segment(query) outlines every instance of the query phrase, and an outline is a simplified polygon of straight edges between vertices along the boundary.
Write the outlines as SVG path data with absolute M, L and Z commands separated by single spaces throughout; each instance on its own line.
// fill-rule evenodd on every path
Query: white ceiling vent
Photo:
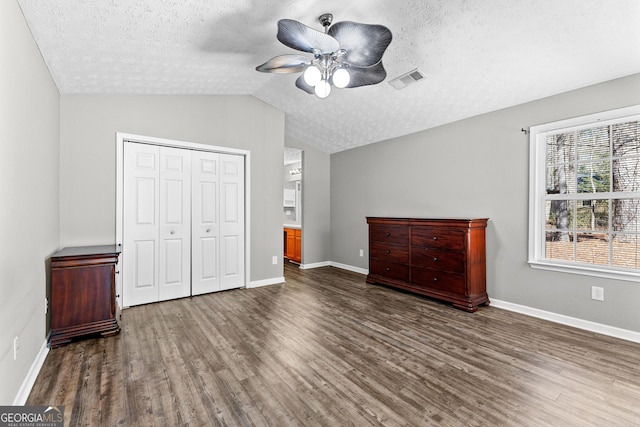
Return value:
M 389 84 L 398 90 L 406 87 L 411 84 L 415 83 L 423 79 L 425 76 L 423 72 L 416 68 L 416 69 L 410 71 L 394 79 L 389 81 Z

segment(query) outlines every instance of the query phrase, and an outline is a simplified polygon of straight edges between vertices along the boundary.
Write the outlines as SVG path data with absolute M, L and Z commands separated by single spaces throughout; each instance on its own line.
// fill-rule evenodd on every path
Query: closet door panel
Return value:
M 160 154 L 160 223 L 159 232 L 160 236 L 159 277 L 159 284 L 158 301 L 185 297 L 191 294 L 190 266 L 191 250 L 191 152 L 187 150 L 167 147 L 160 147 Z
M 160 168 L 159 147 L 143 144 L 129 143 L 124 145 L 124 209 L 123 214 L 124 242 L 122 258 L 123 284 L 123 306 L 130 306 L 157 301 L 158 291 L 158 255 L 159 237 L 158 233 L 159 217 L 158 205 L 159 193 L 159 172 Z
M 200 239 L 201 247 L 201 255 L 198 259 L 210 261 L 208 262 L 199 262 L 200 272 L 200 278 L 203 280 L 215 280 L 217 276 L 217 265 L 218 253 L 217 255 L 218 242 L 216 237 L 210 238 L 204 237 Z
M 244 217 L 244 156 L 220 154 L 220 177 L 221 185 L 220 210 L 221 214 L 220 227 L 220 238 L 222 246 L 220 253 L 221 279 L 220 289 L 225 290 L 244 286 L 245 282 L 244 271 L 244 234 L 245 230 Z
M 220 173 L 219 166 L 219 153 L 194 151 L 192 155 L 192 268 L 193 275 L 192 280 L 192 294 L 197 295 L 220 290 L 219 257 L 220 232 L 219 215 L 219 177 Z

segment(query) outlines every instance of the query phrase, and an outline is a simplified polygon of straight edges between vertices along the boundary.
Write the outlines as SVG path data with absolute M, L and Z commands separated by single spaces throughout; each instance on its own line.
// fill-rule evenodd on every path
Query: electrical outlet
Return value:
M 18 353 L 19 347 L 19 338 L 20 337 L 16 336 L 13 341 L 13 359 L 16 360 L 17 360 Z
M 277 256 L 273 256 L 272 259 L 272 263 L 273 265 L 277 265 L 278 263 L 278 258 Z
M 592 300 L 604 301 L 604 288 L 600 287 L 592 286 L 591 291 L 591 296 Z
M 361 249 L 359 251 L 359 256 L 362 257 L 364 256 L 364 251 L 365 250 Z

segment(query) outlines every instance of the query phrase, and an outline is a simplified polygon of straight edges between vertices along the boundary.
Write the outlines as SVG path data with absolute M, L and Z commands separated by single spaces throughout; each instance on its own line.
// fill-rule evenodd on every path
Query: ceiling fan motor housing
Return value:
M 333 15 L 330 13 L 327 13 L 323 14 L 318 18 L 320 22 L 325 29 L 325 33 L 327 29 L 331 24 L 333 19 Z

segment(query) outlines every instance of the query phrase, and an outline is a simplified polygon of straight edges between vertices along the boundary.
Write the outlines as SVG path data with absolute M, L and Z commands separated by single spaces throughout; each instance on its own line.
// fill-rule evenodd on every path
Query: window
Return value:
M 529 262 L 532 267 L 636 281 L 640 281 L 640 105 L 530 128 L 530 207 Z

